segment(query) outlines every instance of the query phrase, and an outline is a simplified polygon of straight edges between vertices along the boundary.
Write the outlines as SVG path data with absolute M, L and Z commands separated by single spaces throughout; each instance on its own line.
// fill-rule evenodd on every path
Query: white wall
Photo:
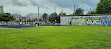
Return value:
M 60 17 L 61 25 L 70 25 L 70 19 L 72 19 L 72 17 Z
M 102 15 L 102 16 L 62 16 L 60 17 L 61 25 L 70 25 L 70 22 L 72 19 L 77 19 L 78 20 L 81 19 L 81 21 L 88 18 L 89 21 L 90 19 L 95 20 L 96 23 L 96 19 L 97 21 L 103 19 L 103 18 L 111 17 L 111 15 Z M 85 23 L 82 22 L 79 22 L 76 24 L 75 25 L 87 25 L 85 24 L 86 22 Z M 73 21 L 74 22 L 74 21 Z M 100 22 L 99 22 L 100 23 Z M 95 23 L 94 24 L 95 24 Z M 74 24 L 73 24 L 74 25 Z

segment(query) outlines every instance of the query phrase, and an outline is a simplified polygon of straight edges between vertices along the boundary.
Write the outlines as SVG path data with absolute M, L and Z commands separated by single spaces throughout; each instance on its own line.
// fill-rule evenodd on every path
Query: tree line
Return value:
M 101 1 L 97 4 L 97 8 L 94 10 L 88 12 L 87 15 L 98 14 L 111 14 L 111 0 L 99 0 Z M 43 21 L 47 21 L 48 20 L 52 22 L 54 22 L 56 18 L 56 17 L 65 16 L 66 16 L 66 13 L 64 12 L 62 12 L 58 14 L 55 12 L 49 15 L 46 13 L 43 14 Z M 0 21 L 8 21 L 15 20 L 14 16 L 11 15 L 6 13 L 2 13 L 1 15 L 0 13 Z M 84 15 L 84 9 L 81 8 L 77 8 L 73 14 L 71 15 Z M 42 20 L 41 18 L 40 20 Z
M 97 5 L 97 6 L 96 10 L 89 11 L 88 14 L 111 14 L 111 0 L 100 0 L 100 1 Z
M 97 4 L 97 8 L 86 13 L 88 14 L 85 15 L 89 15 L 102 14 L 111 14 L 111 0 L 99 0 L 101 1 Z M 58 16 L 65 16 L 67 14 L 65 13 L 59 13 L 59 15 L 56 13 L 52 13 L 49 17 L 50 22 L 51 21 L 55 21 L 55 17 Z M 74 15 L 84 15 L 84 9 L 80 8 L 77 8 L 73 14 Z M 45 21 L 48 17 L 48 14 L 46 13 L 43 14 L 43 18 Z
M 13 16 L 8 13 L 4 13 L 0 14 L 0 21 L 8 21 L 15 20 L 14 16 Z

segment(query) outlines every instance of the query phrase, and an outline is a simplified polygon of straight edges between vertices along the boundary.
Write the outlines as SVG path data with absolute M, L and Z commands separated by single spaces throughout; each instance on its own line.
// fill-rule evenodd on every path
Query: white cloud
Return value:
M 49 0 L 0 0 L 0 5 L 3 5 L 4 7 L 4 12 L 15 13 L 16 13 L 20 14 L 25 15 L 29 13 L 37 13 L 38 11 L 38 6 L 40 6 L 40 14 L 47 13 L 49 14 L 54 12 L 55 8 L 56 5 L 56 9 L 57 11 L 55 12 L 60 13 L 62 10 L 68 14 L 72 14 L 73 12 L 73 4 L 72 7 L 63 7 L 64 6 L 61 6 L 66 4 L 68 6 L 69 3 L 69 5 L 70 6 L 71 6 L 71 3 L 68 2 L 68 1 L 69 0 L 63 0 L 60 1 L 59 3 L 62 3 L 60 4 L 57 3 L 55 2 L 56 3 L 52 2 Z M 84 6 L 85 12 L 85 14 L 88 10 L 88 7 L 90 10 L 90 6 L 92 8 L 94 9 L 93 5 L 92 7 L 90 5 L 86 4 L 84 4 L 85 8 Z M 93 4 L 95 4 L 100 1 L 92 0 L 90 1 L 88 0 L 85 1 L 90 2 Z M 82 3 L 81 5 L 81 0 L 80 3 L 78 2 L 76 2 L 78 0 L 75 0 L 75 3 L 77 4 L 78 3 L 78 4 L 77 6 L 76 4 L 76 9 L 77 7 L 81 7 Z M 56 0 L 52 0 L 52 1 L 56 1 L 58 2 L 60 0 L 58 0 L 58 1 Z M 69 1 L 70 1 L 74 1 L 72 0 L 70 0 Z

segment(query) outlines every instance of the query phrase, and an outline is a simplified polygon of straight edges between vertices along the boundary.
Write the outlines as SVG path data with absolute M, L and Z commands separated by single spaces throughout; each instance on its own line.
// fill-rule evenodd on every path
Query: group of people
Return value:
M 23 25 L 25 23 L 22 22 L 18 22 L 20 23 L 10 21 L 4 22 L 6 21 L 0 21 L 0 25 Z M 36 23 L 38 22 L 31 24 L 33 25 L 40 26 L 40 23 Z
M 37 26 L 41 25 L 39 23 L 35 23 L 36 27 Z

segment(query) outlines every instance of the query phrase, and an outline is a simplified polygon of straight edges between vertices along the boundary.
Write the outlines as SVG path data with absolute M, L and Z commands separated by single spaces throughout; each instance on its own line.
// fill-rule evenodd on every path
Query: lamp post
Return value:
M 38 7 L 38 22 L 39 20 L 39 5 Z
M 74 6 L 74 10 L 73 15 L 75 15 L 75 4 L 73 4 Z

